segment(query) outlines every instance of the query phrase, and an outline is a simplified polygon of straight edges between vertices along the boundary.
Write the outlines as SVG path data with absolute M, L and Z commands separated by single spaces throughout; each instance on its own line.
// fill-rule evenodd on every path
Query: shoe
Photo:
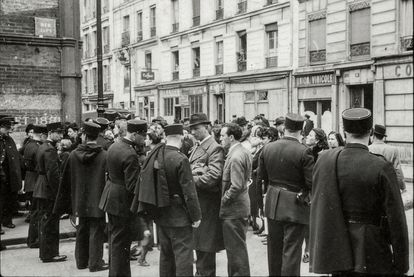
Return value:
M 146 267 L 151 265 L 145 260 L 139 260 L 138 263 L 139 267 L 140 266 Z
M 39 242 L 36 242 L 31 244 L 30 243 L 29 248 L 39 248 L 40 246 L 39 247 Z
M 0 229 L 0 235 L 2 235 L 6 232 L 4 230 Z
M 106 265 L 101 265 L 97 267 L 91 268 L 88 270 L 91 272 L 95 272 L 107 270 L 109 269 L 109 265 L 104 264 Z
M 79 270 L 82 270 L 88 268 L 88 266 L 77 266 L 78 271 Z
M 7 224 L 3 224 L 4 227 L 12 229 L 16 227 L 13 223 L 9 223 Z
M 67 258 L 67 256 L 65 255 L 61 255 L 48 259 L 43 259 L 42 262 L 44 263 L 57 262 L 61 262 L 66 260 Z
M 309 263 L 309 253 L 307 252 L 305 252 L 304 256 L 303 254 L 302 262 L 305 263 Z

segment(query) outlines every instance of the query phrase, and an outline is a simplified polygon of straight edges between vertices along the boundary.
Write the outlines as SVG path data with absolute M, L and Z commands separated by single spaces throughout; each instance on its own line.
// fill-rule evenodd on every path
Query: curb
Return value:
M 3 240 L 1 240 L 1 244 L 4 246 L 8 246 L 24 244 L 25 246 L 27 242 L 27 237 L 22 237 L 20 238 L 14 238 Z M 59 236 L 60 240 L 69 238 L 76 237 L 76 232 L 68 232 L 66 233 L 61 233 Z

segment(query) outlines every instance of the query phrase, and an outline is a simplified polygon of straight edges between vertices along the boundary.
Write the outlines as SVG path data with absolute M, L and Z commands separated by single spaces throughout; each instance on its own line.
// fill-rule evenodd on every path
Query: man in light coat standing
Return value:
M 191 153 L 190 157 L 190 161 L 193 177 L 196 187 L 201 209 L 203 219 L 198 229 L 194 229 L 194 239 L 197 258 L 196 266 L 197 270 L 196 275 L 201 276 L 216 276 L 216 252 L 224 249 L 223 235 L 221 224 L 219 217 L 221 193 L 221 180 L 224 162 L 224 150 L 208 132 L 208 128 L 211 123 L 204 113 L 191 115 L 189 126 L 192 134 L 197 141 L 196 146 Z
M 224 244 L 226 249 L 228 261 L 228 276 L 250 276 L 250 272 L 248 254 L 246 244 L 246 234 L 248 226 L 248 218 L 250 211 L 250 202 L 248 194 L 248 184 L 251 182 L 250 177 L 252 170 L 252 158 L 250 153 L 239 142 L 242 135 L 242 129 L 236 123 L 231 123 L 225 125 L 222 129 L 220 135 L 221 144 L 228 153 L 223 170 L 222 185 L 222 195 L 220 213 L 220 217 L 222 221 Z

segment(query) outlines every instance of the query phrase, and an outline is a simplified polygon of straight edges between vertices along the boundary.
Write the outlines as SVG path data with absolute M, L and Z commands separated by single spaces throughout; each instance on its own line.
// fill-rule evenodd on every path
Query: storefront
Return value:
M 226 122 L 225 109 L 225 97 L 226 85 L 222 80 L 221 82 L 217 82 L 209 83 L 209 92 L 210 112 L 209 117 L 212 122 L 216 120 L 219 122 Z
M 158 105 L 158 90 L 155 85 L 151 87 L 135 87 L 135 100 L 137 104 L 136 107 L 136 116 L 150 123 L 154 118 L 158 116 L 159 112 L 157 109 Z

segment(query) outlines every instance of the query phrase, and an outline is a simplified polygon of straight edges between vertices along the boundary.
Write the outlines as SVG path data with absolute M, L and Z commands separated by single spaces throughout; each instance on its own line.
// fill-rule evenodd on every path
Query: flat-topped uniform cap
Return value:
M 14 122 L 14 118 L 6 115 L 0 115 L 0 127 L 2 127 L 11 128 L 12 124 L 16 123 Z
M 285 128 L 292 131 L 297 131 L 302 130 L 305 119 L 304 117 L 298 114 L 292 113 L 288 113 L 285 118 Z
M 240 116 L 242 117 L 239 117 L 232 121 L 232 123 L 234 123 L 240 126 L 241 127 L 243 127 L 247 125 L 248 123 L 248 122 L 244 116 Z
M 165 134 L 166 136 L 175 135 L 183 135 L 183 125 L 181 124 L 172 124 L 165 127 Z
M 99 117 L 92 121 L 95 123 L 101 126 L 101 131 L 103 131 L 108 128 L 109 123 L 110 123 L 108 119 L 101 117 Z
M 192 114 L 190 118 L 189 127 L 195 126 L 199 124 L 211 124 L 211 123 L 208 119 L 207 115 L 203 113 L 199 113 L 197 114 Z
M 385 136 L 383 137 L 387 137 L 386 133 L 386 129 L 385 126 L 377 124 L 375 124 L 374 127 L 374 133 L 380 135 Z
M 94 137 L 98 135 L 101 130 L 101 126 L 98 124 L 91 122 L 86 122 L 84 123 L 83 124 L 83 133 L 87 134 L 86 135 Z
M 366 133 L 366 132 L 372 128 L 373 122 L 372 115 L 371 111 L 365 108 L 352 108 L 350 109 L 344 110 L 342 114 L 343 124 L 344 130 L 349 133 L 362 134 Z
M 104 118 L 111 122 L 114 122 L 117 118 L 118 116 L 119 118 L 119 113 L 115 111 L 105 111 L 103 115 Z
M 274 126 L 277 126 L 285 123 L 285 117 L 281 116 L 275 119 L 275 123 Z
M 133 119 L 127 121 L 127 131 L 131 133 L 136 132 L 146 132 L 147 130 L 147 122 L 143 120 L 139 120 Z
M 49 132 L 64 132 L 63 127 L 61 122 L 52 122 L 54 123 L 50 123 L 46 125 L 48 133 Z
M 33 125 L 33 132 L 37 134 L 47 134 L 48 130 L 46 125 L 42 125 L 43 124 L 39 125 Z
M 67 126 L 68 130 L 69 128 L 75 131 L 78 131 L 79 129 L 78 125 L 75 123 L 71 123 Z

